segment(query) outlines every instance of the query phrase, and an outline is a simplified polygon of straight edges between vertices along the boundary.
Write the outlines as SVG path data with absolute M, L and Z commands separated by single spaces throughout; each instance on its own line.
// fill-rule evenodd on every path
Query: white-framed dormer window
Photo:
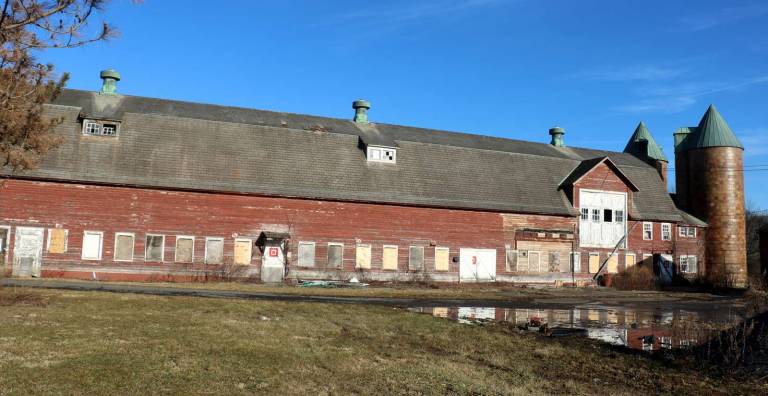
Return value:
M 119 127 L 119 123 L 112 121 L 103 121 L 87 119 L 83 121 L 83 135 L 89 135 L 100 136 L 115 137 L 118 135 Z
M 669 241 L 671 240 L 672 230 L 671 224 L 667 223 L 662 223 L 661 228 L 661 237 L 663 241 Z
M 653 240 L 653 223 L 649 222 L 644 222 L 643 225 L 643 240 Z
M 373 162 L 396 163 L 396 149 L 390 147 L 372 146 L 368 146 L 367 151 L 367 157 L 368 161 Z

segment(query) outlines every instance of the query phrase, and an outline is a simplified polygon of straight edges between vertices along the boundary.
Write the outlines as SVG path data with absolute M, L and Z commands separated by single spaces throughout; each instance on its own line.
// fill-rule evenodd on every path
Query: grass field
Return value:
M 662 393 L 689 394 L 768 394 L 768 385 L 752 381 L 717 377 L 658 361 L 639 354 L 617 352 L 585 339 L 553 340 L 527 334 L 500 325 L 470 326 L 392 308 L 310 303 L 269 302 L 5 288 L 0 290 L 0 394 L 427 394 L 639 394 Z

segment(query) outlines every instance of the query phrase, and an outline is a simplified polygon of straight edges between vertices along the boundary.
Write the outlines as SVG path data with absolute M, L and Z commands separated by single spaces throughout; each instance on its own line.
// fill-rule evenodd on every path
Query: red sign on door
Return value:
M 472 256 L 472 264 L 475 265 L 477 264 L 477 256 Z
M 278 248 L 276 247 L 270 247 L 268 251 L 268 253 L 269 257 L 278 257 Z

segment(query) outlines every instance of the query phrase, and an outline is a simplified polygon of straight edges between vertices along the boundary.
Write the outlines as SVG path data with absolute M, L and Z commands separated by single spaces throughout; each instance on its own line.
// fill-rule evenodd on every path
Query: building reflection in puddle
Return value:
M 433 307 L 411 308 L 410 310 L 469 324 L 490 321 L 508 323 L 520 328 L 531 328 L 545 325 L 550 329 L 585 329 L 587 337 L 614 345 L 647 351 L 655 351 L 661 349 L 686 348 L 704 343 L 716 333 L 740 321 L 744 317 L 729 309 L 710 309 L 699 312 L 679 309 L 666 311 L 660 310 L 588 305 L 569 309 L 504 308 L 484 307 Z

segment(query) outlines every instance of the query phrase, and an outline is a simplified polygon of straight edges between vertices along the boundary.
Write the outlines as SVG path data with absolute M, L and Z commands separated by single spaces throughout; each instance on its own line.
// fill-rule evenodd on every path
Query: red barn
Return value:
M 591 281 L 596 274 L 616 274 L 638 264 L 653 266 L 660 279 L 701 276 L 710 271 L 727 274 L 734 285 L 743 283 L 744 260 L 719 248 L 725 242 L 729 250 L 743 241 L 726 239 L 742 225 L 722 224 L 723 214 L 743 210 L 743 181 L 740 173 L 726 177 L 700 172 L 690 160 L 685 174 L 677 173 L 677 183 L 687 176 L 686 193 L 677 206 L 667 190 L 667 159 L 642 122 L 622 153 L 566 146 L 562 128 L 550 129 L 550 144 L 369 122 L 369 102 L 356 100 L 354 120 L 346 120 L 68 89 L 45 111 L 65 121 L 56 130 L 64 141 L 36 170 L 20 174 L 5 173 L 1 189 L 0 230 L 6 270 L 9 275 L 117 280 L 200 280 L 225 277 L 280 281 L 286 278 L 317 279 L 430 280 L 450 282 L 485 281 L 556 284 Z M 709 161 L 730 161 L 740 168 L 741 145 L 712 107 L 699 125 L 678 139 L 678 159 L 706 157 Z M 710 139 L 712 133 L 731 133 L 732 140 L 719 142 Z M 120 76 L 112 70 L 101 74 L 107 83 L 114 83 Z

